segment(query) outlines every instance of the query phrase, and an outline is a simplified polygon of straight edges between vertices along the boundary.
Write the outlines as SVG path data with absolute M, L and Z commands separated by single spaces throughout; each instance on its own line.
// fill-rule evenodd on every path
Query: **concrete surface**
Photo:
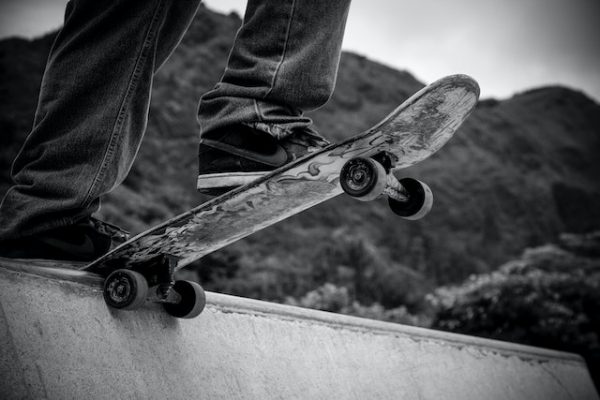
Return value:
M 178 320 L 170 317 L 154 304 L 135 312 L 109 310 L 102 300 L 99 277 L 86 273 L 53 269 L 41 269 L 0 261 L 0 398 L 7 399 L 369 399 L 511 399 L 543 400 L 562 399 L 592 400 L 598 398 L 583 360 L 575 355 L 452 334 L 208 293 L 208 305 L 203 314 L 194 320 Z

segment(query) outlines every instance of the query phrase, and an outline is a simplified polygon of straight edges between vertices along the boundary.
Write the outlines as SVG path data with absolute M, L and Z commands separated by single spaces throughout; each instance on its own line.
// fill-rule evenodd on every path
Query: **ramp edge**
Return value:
M 586 365 L 584 359 L 576 354 L 514 343 L 459 334 L 393 323 L 280 304 L 212 292 L 207 292 L 207 307 L 219 312 L 244 314 L 282 320 L 298 320 L 360 332 L 367 331 L 371 333 L 404 337 L 417 341 L 427 341 L 440 342 L 460 348 L 468 347 L 505 356 L 515 356 L 522 360 L 542 362 L 553 360 Z M 103 278 L 98 274 L 77 270 L 78 264 L 69 265 L 72 268 L 60 268 L 56 262 L 47 263 L 47 266 L 32 265 L 32 261 L 23 261 L 0 258 L 0 270 L 10 274 L 25 275 L 33 279 L 42 279 L 59 282 L 68 282 L 89 287 L 100 294 Z M 157 312 L 163 312 L 157 307 Z

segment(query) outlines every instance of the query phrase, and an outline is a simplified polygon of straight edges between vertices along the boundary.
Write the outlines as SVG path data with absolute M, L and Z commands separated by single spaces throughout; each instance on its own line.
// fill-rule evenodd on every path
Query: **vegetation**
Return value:
M 562 235 L 560 245 L 547 245 L 527 250 L 520 258 L 505 264 L 495 272 L 473 276 L 460 285 L 439 288 L 428 298 L 437 311 L 431 327 L 457 332 L 577 353 L 585 357 L 598 387 L 600 386 L 600 232 L 584 235 Z

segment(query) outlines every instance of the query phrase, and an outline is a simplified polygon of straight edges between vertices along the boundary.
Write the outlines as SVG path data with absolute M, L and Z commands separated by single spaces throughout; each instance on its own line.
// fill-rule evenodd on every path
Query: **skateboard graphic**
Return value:
M 474 108 L 479 96 L 479 85 L 469 76 L 455 75 L 440 79 L 416 93 L 375 126 L 358 135 L 300 158 L 250 183 L 204 203 L 134 237 L 82 269 L 105 276 L 104 297 L 109 306 L 122 309 L 136 309 L 148 300 L 162 303 L 169 314 L 181 318 L 193 318 L 202 312 L 205 302 L 204 291 L 198 283 L 186 281 L 174 281 L 174 272 L 214 251 L 336 196 L 344 192 L 360 200 L 372 200 L 384 194 L 393 212 L 406 219 L 420 219 L 431 209 L 433 197 L 428 185 L 411 178 L 397 179 L 391 171 L 409 167 L 424 160 L 436 152 L 448 141 Z

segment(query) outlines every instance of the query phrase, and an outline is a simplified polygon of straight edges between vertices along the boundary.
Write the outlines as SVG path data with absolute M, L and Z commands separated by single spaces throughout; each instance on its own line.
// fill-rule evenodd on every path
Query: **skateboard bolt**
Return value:
M 361 181 L 363 180 L 365 175 L 363 172 L 364 171 L 353 171 L 353 180 L 357 181 Z

